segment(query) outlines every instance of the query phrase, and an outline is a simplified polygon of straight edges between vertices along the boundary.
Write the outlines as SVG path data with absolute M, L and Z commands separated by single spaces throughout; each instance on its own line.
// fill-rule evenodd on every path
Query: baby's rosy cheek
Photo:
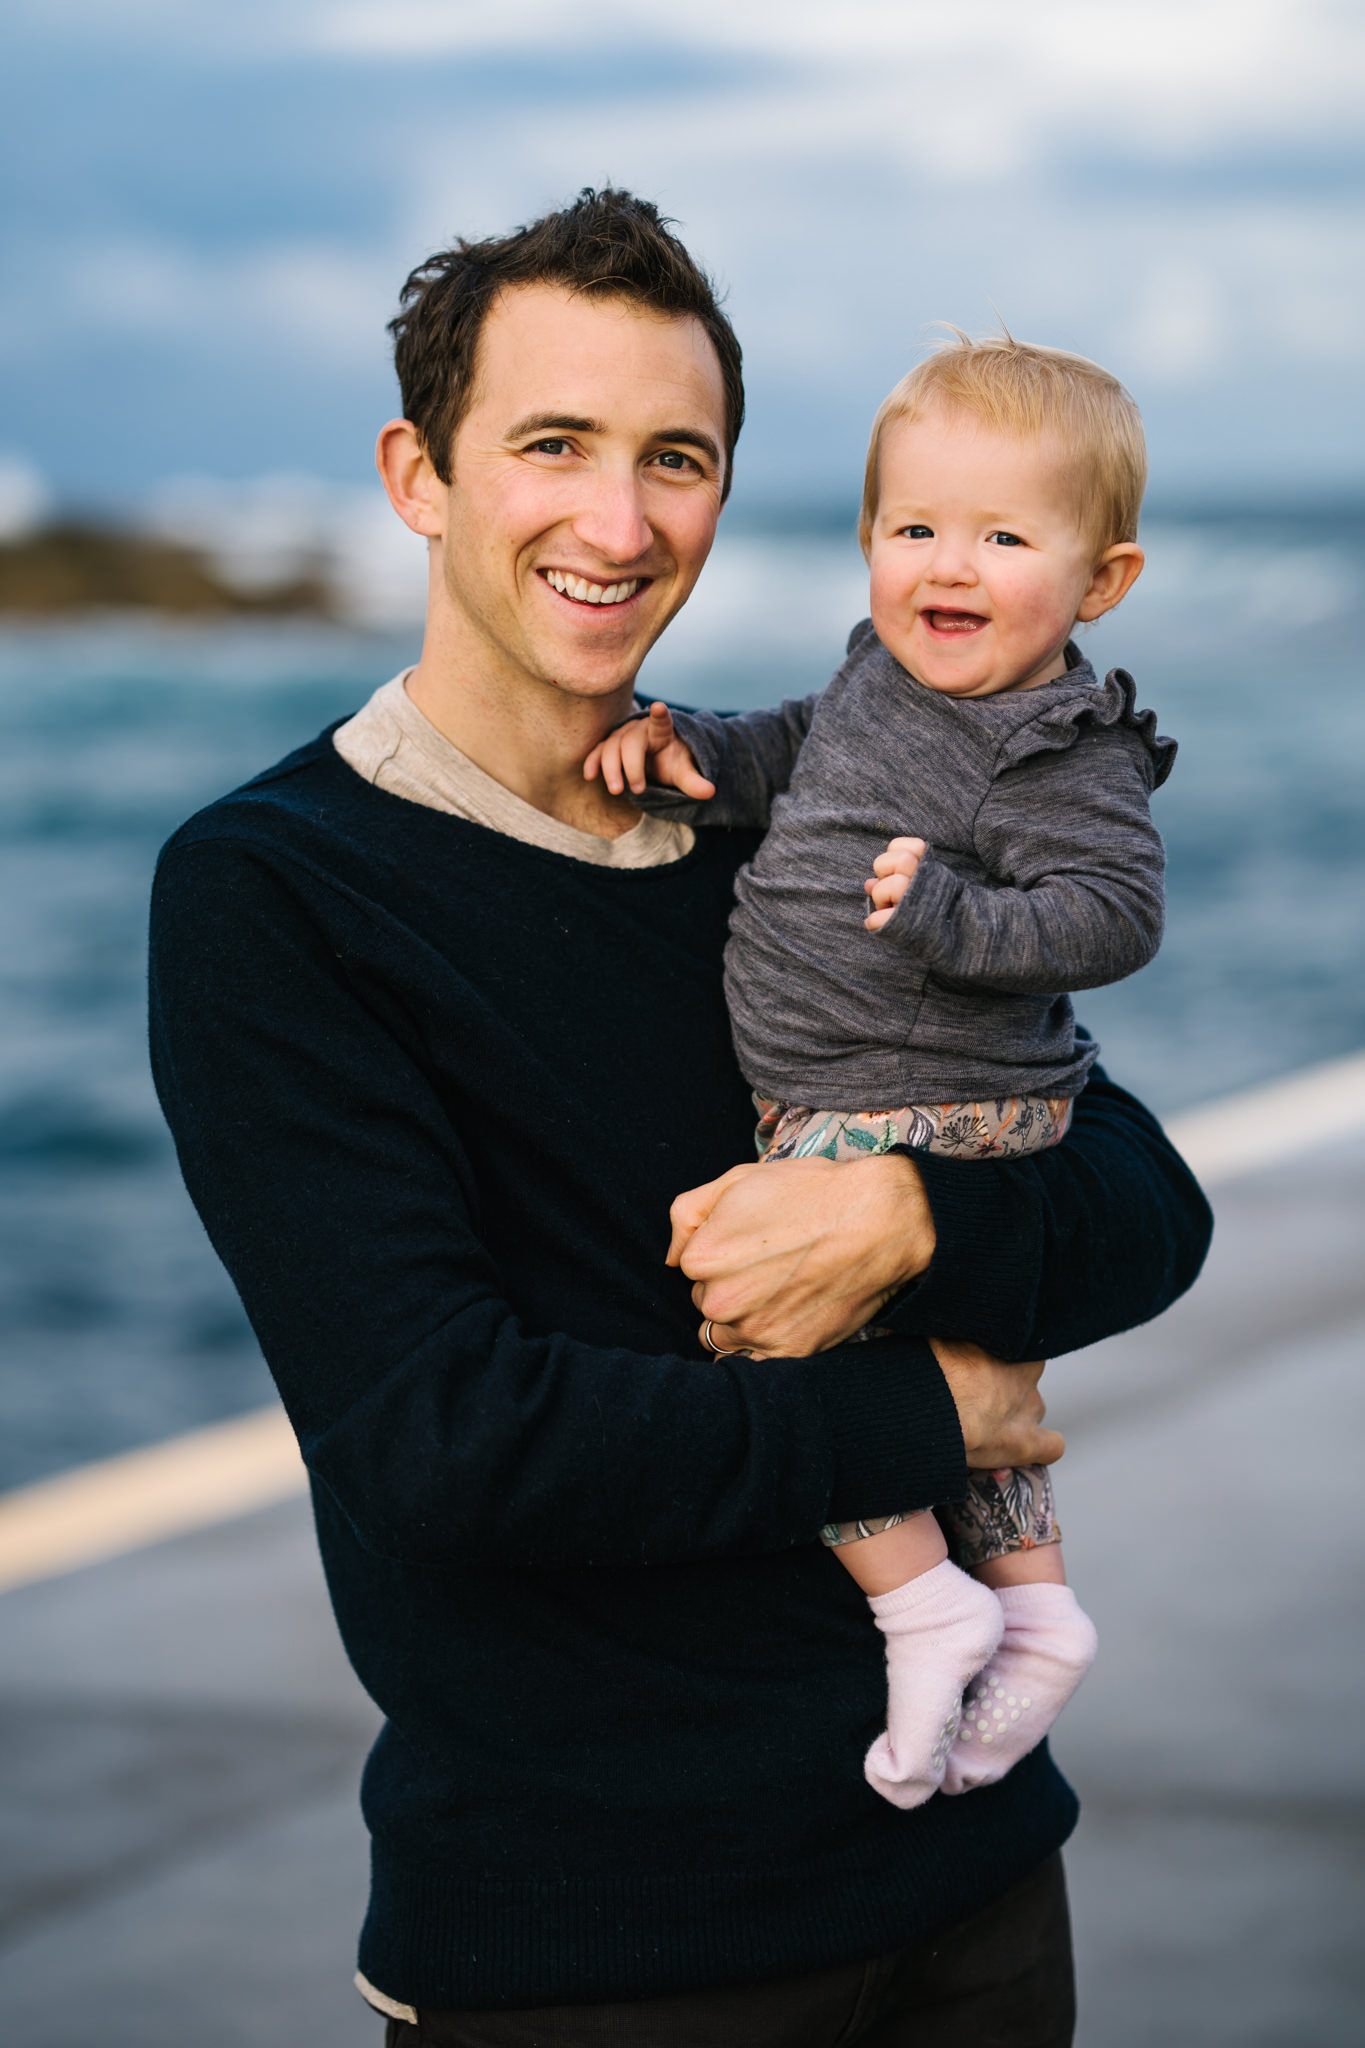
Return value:
M 1009 593 L 1007 601 L 1011 615 L 1016 625 L 1025 630 L 1037 629 L 1049 632 L 1067 626 L 1075 611 L 1068 611 L 1067 595 L 1053 583 L 1022 579 Z

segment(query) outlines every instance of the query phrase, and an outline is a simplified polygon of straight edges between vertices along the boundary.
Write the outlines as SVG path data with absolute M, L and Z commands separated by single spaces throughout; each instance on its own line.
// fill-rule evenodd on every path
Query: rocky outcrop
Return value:
M 0 614 L 50 617 L 86 610 L 134 607 L 182 616 L 277 616 L 302 613 L 327 616 L 334 609 L 332 593 L 322 572 L 305 574 L 264 590 L 243 590 L 224 581 L 201 551 L 172 539 L 93 523 L 65 521 L 0 545 Z

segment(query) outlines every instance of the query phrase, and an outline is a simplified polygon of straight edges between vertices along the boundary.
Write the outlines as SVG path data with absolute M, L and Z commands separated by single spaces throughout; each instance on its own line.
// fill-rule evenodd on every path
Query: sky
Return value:
M 1081 350 L 1120 373 L 1140 401 L 1152 440 L 1154 501 L 1365 495 L 1365 117 L 1365 11 L 1356 0 L 1149 0 L 1125 10 L 1081 0 L 979 0 L 969 9 L 921 0 L 690 0 L 676 12 L 598 0 L 585 18 L 535 0 L 245 0 L 10 0 L 0 90 L 0 527 L 45 504 L 109 509 L 175 501 L 187 483 L 295 478 L 302 490 L 366 484 L 376 427 L 397 408 L 384 328 L 407 270 L 457 235 L 499 232 L 597 183 L 619 181 L 657 200 L 722 284 L 746 354 L 751 413 L 739 454 L 737 504 L 847 503 L 856 493 L 867 427 L 878 400 L 947 320 Z

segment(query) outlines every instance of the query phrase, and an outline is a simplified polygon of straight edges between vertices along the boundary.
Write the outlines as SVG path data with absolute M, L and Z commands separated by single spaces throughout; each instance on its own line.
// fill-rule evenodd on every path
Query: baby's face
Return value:
M 1057 448 L 999 433 L 961 412 L 938 408 L 921 417 L 893 422 L 884 433 L 880 454 L 880 501 L 871 539 L 871 615 L 879 637 L 896 659 L 925 686 L 957 697 L 979 697 L 1045 682 L 1063 671 L 1061 651 L 1090 593 L 1097 566 L 1093 544 L 1080 530 L 1076 490 Z

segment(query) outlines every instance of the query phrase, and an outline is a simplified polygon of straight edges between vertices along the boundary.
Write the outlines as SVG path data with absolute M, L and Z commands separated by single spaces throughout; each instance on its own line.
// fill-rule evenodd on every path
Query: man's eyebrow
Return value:
M 607 431 L 603 422 L 587 418 L 547 412 L 530 414 L 508 429 L 505 438 L 509 440 L 517 440 L 536 433 L 565 432 L 598 433 Z

